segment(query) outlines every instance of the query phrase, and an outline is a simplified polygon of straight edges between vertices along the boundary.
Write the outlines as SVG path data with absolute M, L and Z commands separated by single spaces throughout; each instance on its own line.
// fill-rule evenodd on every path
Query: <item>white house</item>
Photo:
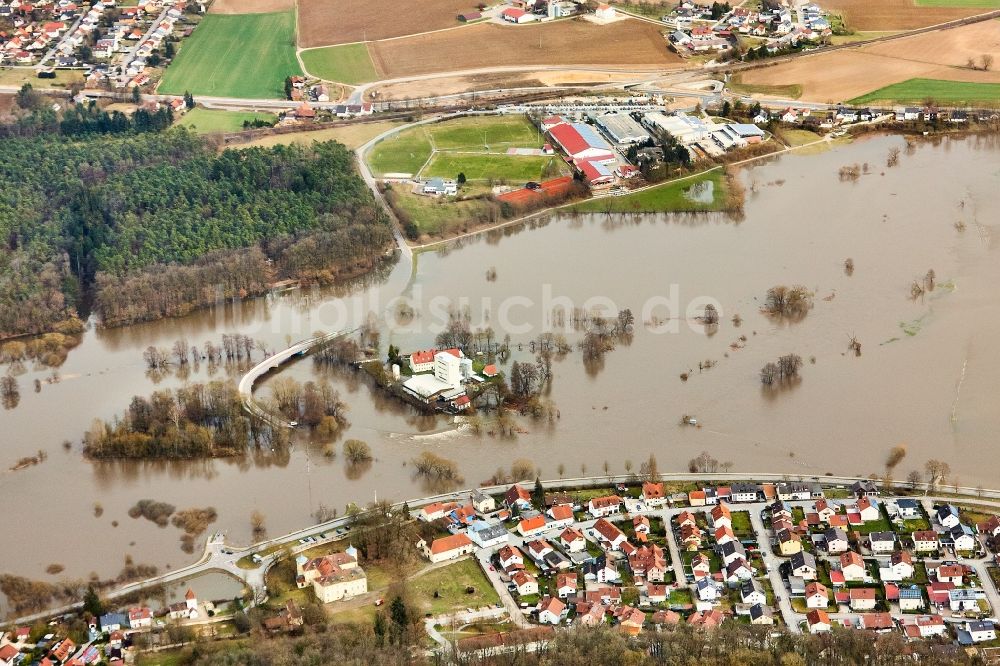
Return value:
M 622 500 L 619 496 L 615 495 L 592 498 L 588 504 L 588 512 L 596 518 L 600 518 L 605 516 L 618 514 L 621 510 Z
M 480 548 L 491 548 L 508 543 L 509 537 L 507 530 L 502 524 L 491 525 L 480 521 L 477 521 L 467 529 L 467 533 L 470 539 Z
M 882 532 L 872 532 L 869 536 L 870 547 L 873 553 L 890 553 L 894 551 L 896 547 L 896 538 L 895 533 L 888 531 Z
M 844 577 L 845 582 L 857 582 L 864 581 L 867 575 L 863 560 L 858 554 L 852 551 L 849 551 L 841 554 L 840 559 L 841 571 Z
M 949 606 L 952 612 L 956 612 L 972 610 L 978 610 L 979 606 L 977 596 L 975 591 L 971 589 L 961 588 L 948 590 L 949 602 Z
M 740 591 L 742 603 L 749 605 L 762 604 L 766 604 L 766 596 L 759 584 L 752 580 L 746 580 L 741 586 Z
M 960 524 L 959 511 L 954 505 L 946 504 L 938 507 L 935 513 L 935 520 L 942 526 L 948 528 L 952 528 Z
M 558 598 L 554 597 L 546 597 L 539 603 L 538 610 L 538 619 L 539 623 L 557 625 L 561 621 L 562 613 L 566 607 L 565 603 Z
M 919 610 L 923 609 L 925 605 L 922 590 L 916 585 L 908 587 L 901 587 L 899 590 L 899 597 L 898 602 L 901 611 L 906 611 Z
M 791 573 L 806 580 L 814 580 L 817 575 L 816 559 L 811 553 L 805 552 L 794 553 L 790 561 Z
M 959 524 L 949 529 L 948 533 L 953 542 L 953 546 L 956 551 L 971 551 L 975 549 L 976 541 L 971 528 L 964 524 Z
M 877 501 L 874 497 L 864 496 L 858 499 L 855 506 L 863 522 L 876 521 L 880 519 L 881 515 Z
M 932 530 L 920 530 L 912 532 L 912 538 L 914 545 L 914 550 L 919 553 L 922 552 L 932 552 L 938 550 L 939 545 L 938 536 L 936 532 Z
M 560 529 L 568 527 L 572 525 L 574 521 L 574 514 L 571 506 L 567 505 L 555 505 L 546 512 L 550 519 L 547 524 L 547 529 Z
M 828 589 L 821 583 L 815 581 L 807 584 L 805 598 L 807 608 L 812 609 L 826 609 L 829 603 L 829 598 Z
M 995 627 L 992 622 L 986 621 L 971 621 L 966 623 L 966 631 L 969 635 L 973 643 L 978 643 L 988 641 L 996 640 L 996 634 Z
M 831 554 L 839 554 L 847 551 L 849 547 L 849 542 L 846 532 L 839 528 L 830 528 L 823 533 L 827 551 Z
M 872 588 L 851 588 L 849 592 L 850 606 L 852 610 L 859 611 L 871 610 L 875 608 L 877 601 L 876 589 Z
M 476 511 L 482 514 L 489 514 L 496 510 L 496 502 L 492 496 L 488 495 L 477 489 L 474 489 L 471 494 L 471 502 Z
M 831 631 L 831 626 L 829 616 L 824 610 L 818 609 L 812 609 L 807 614 L 807 623 L 809 631 L 812 634 L 827 632 Z
M 624 533 L 611 523 L 601 517 L 594 525 L 591 529 L 592 536 L 599 542 L 612 550 L 617 550 L 621 549 L 622 545 L 627 542 L 627 538 Z
M 515 584 L 518 595 L 523 596 L 537 594 L 539 590 L 537 581 L 533 575 L 524 571 L 516 571 L 511 577 L 512 582 Z
M 583 534 L 576 529 L 571 527 L 566 529 L 560 534 L 559 539 L 560 543 L 565 550 L 570 553 L 580 552 L 586 549 L 586 540 Z
M 446 196 L 453 196 L 457 194 L 457 185 L 454 180 L 439 178 L 431 178 L 423 183 L 422 192 L 427 195 Z
M 434 563 L 440 562 L 451 559 L 455 559 L 474 552 L 475 545 L 466 533 L 461 533 L 435 539 L 431 544 L 427 544 L 422 538 L 417 545 L 427 559 Z
M 697 596 L 700 601 L 709 602 L 715 602 L 719 596 L 719 591 L 714 582 L 707 577 L 698 580 L 696 584 Z
M 501 568 L 508 572 L 512 569 L 517 568 L 523 568 L 524 563 L 523 554 L 516 546 L 509 545 L 501 548 L 497 554 Z

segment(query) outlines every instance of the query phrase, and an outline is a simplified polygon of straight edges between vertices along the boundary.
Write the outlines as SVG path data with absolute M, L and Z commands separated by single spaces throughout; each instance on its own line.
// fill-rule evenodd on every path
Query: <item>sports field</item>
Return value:
M 252 121 L 256 119 L 272 122 L 277 121 L 277 116 L 270 113 L 210 110 L 195 108 L 187 112 L 176 124 L 190 128 L 195 132 L 201 134 L 221 132 L 235 132 L 243 130 L 243 121 Z
M 236 15 L 206 15 L 189 39 L 184 41 L 176 58 L 166 71 L 157 92 L 171 94 L 182 94 L 187 91 L 195 95 L 257 99 L 284 97 L 284 81 L 287 76 L 301 74 L 295 54 L 295 22 L 294 12 Z
M 996 104 L 1000 101 L 1000 83 L 983 83 L 950 81 L 915 78 L 900 83 L 887 86 L 850 100 L 851 104 L 871 104 L 876 102 L 920 104 L 929 99 L 939 104 L 953 105 Z
M 302 60 L 308 73 L 323 80 L 351 84 L 357 84 L 375 81 L 378 77 L 366 44 L 359 43 L 305 50 L 301 54 Z
M 463 172 L 468 180 L 532 180 L 562 173 L 566 170 L 560 159 L 549 156 L 527 155 L 506 155 L 508 148 L 541 148 L 545 141 L 534 126 L 523 116 L 482 116 L 466 117 L 415 127 L 404 131 L 377 144 L 368 154 L 367 160 L 374 174 L 405 173 L 423 177 L 439 176 L 453 178 Z
M 416 174 L 431 156 L 432 148 L 428 135 L 422 127 L 417 127 L 396 134 L 376 144 L 367 154 L 366 159 L 371 169 L 376 176 L 390 173 L 399 173 Z
M 503 181 L 513 183 L 542 180 L 560 175 L 566 171 L 565 165 L 560 158 L 553 156 L 510 156 L 499 154 L 478 154 L 447 152 L 437 152 L 424 170 L 420 173 L 421 177 L 433 177 L 456 178 L 459 173 L 464 173 L 469 181 Z

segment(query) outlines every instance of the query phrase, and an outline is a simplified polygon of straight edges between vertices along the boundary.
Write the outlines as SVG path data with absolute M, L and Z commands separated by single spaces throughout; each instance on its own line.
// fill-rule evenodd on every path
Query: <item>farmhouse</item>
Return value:
M 515 7 L 508 7 L 501 12 L 501 16 L 503 20 L 510 23 L 519 24 L 526 23 L 533 20 L 534 16 L 522 9 Z

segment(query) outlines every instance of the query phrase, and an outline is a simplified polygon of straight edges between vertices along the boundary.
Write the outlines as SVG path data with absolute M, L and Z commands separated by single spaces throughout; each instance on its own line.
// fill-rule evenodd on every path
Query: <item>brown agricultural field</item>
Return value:
M 513 26 L 486 24 L 403 39 L 381 41 L 372 45 L 373 61 L 383 78 L 398 78 L 451 70 L 528 65 L 595 65 L 610 69 L 632 65 L 647 65 L 651 68 L 681 68 L 685 63 L 669 49 L 660 29 L 653 24 L 632 20 L 624 20 L 604 25 L 598 25 L 582 19 L 573 19 L 544 24 Z
M 209 9 L 209 13 L 218 14 L 245 14 L 279 12 L 293 9 L 295 5 L 294 0 L 215 0 Z
M 995 62 L 1000 63 L 1000 33 L 994 20 L 967 26 L 910 37 L 853 49 L 799 58 L 778 65 L 743 73 L 741 83 L 755 85 L 800 85 L 802 89 L 801 99 L 820 102 L 839 102 L 848 100 L 885 86 L 912 78 L 925 78 L 958 81 L 995 83 L 1000 82 L 1000 71 L 977 71 L 964 67 L 969 57 L 977 59 L 984 54 L 993 54 Z
M 822 4 L 823 8 L 835 14 L 841 14 L 850 29 L 865 31 L 883 31 L 916 29 L 986 12 L 989 8 L 975 7 L 945 7 L 917 6 L 913 0 L 825 0 Z
M 520 88 L 567 85 L 585 87 L 606 83 L 647 79 L 649 75 L 645 73 L 613 72 L 591 72 L 568 69 L 559 71 L 538 71 L 522 73 L 512 72 L 486 73 L 481 74 L 437 77 L 431 79 L 398 82 L 372 88 L 380 100 L 413 99 L 423 97 L 500 89 L 509 90 Z
M 474 11 L 477 3 L 472 0 L 423 0 L 417 5 L 405 8 L 393 0 L 343 0 L 336 2 L 329 0 L 299 0 L 299 45 L 304 48 L 398 37 L 458 26 L 457 14 Z

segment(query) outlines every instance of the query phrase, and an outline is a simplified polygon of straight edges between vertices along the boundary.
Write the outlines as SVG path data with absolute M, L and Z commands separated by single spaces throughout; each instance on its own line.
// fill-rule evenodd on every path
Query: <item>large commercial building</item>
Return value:
M 645 115 L 642 122 L 644 126 L 655 132 L 666 132 L 683 144 L 690 144 L 709 139 L 710 131 L 706 124 L 699 118 L 682 113 L 678 113 L 674 115 L 668 115 L 661 112 L 653 112 Z
M 575 161 L 586 160 L 607 163 L 613 163 L 617 161 L 613 147 L 595 131 L 593 127 L 584 123 L 561 123 L 551 128 L 549 132 L 551 137 L 559 146 L 563 152 Z
M 597 124 L 608 137 L 617 144 L 627 144 L 640 143 L 650 138 L 649 133 L 628 113 L 620 112 L 604 115 L 599 115 L 593 118 Z

